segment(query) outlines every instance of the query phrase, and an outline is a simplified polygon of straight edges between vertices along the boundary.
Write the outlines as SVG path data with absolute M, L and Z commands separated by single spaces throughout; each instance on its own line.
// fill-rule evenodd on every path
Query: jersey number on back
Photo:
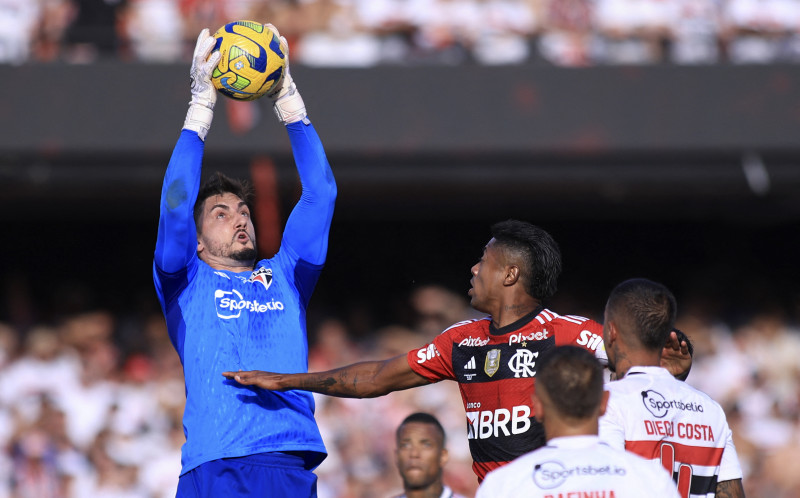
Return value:
M 692 476 L 692 470 L 690 465 L 681 463 L 677 475 L 677 487 L 681 498 L 689 498 Z M 662 442 L 660 446 L 661 462 L 662 466 L 672 475 L 675 462 L 675 448 L 670 442 Z

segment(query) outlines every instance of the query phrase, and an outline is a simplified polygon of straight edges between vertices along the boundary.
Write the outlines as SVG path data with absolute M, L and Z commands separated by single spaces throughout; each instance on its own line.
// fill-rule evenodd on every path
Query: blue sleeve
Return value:
M 167 169 L 162 187 L 159 222 L 154 261 L 154 271 L 157 276 L 177 275 L 182 274 L 192 260 L 196 258 L 197 238 L 193 214 L 194 205 L 199 190 L 204 143 L 198 136 L 196 132 L 183 130 L 174 149 Z M 166 289 L 160 288 L 166 302 L 172 297 Z M 179 279 L 185 281 L 186 275 Z
M 312 266 L 320 266 L 324 264 L 327 252 L 329 228 L 331 224 L 337 191 L 335 181 L 321 142 L 314 128 L 310 123 L 296 122 L 287 125 L 294 157 L 302 187 L 301 197 L 289 216 L 284 232 L 282 246 L 286 248 L 302 262 Z

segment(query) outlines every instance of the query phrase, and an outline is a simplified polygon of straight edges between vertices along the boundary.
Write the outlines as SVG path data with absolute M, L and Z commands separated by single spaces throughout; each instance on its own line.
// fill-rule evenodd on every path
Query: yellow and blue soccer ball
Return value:
M 219 92 L 232 99 L 245 101 L 254 100 L 276 89 L 281 82 L 285 70 L 286 55 L 279 39 L 273 32 L 261 23 L 245 20 L 227 23 L 213 34 L 216 39 L 214 50 L 220 52 L 221 56 L 219 63 L 212 73 L 212 83 Z

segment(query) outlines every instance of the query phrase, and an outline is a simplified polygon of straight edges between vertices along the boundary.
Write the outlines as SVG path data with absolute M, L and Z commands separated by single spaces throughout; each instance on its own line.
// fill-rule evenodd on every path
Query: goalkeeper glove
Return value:
M 207 28 L 202 30 L 198 37 L 190 70 L 190 77 L 192 98 L 191 99 L 183 128 L 197 132 L 199 137 L 204 141 L 210 127 L 213 116 L 213 110 L 217 97 L 217 93 L 211 82 L 211 74 L 221 58 L 218 51 L 211 53 L 216 41 Z
M 276 89 L 267 95 L 273 102 L 273 108 L 280 122 L 284 124 L 288 124 L 302 120 L 306 122 L 307 112 L 302 98 L 292 78 L 290 73 L 288 44 L 286 40 L 272 24 L 264 24 L 280 41 L 280 47 L 286 58 L 285 64 L 284 73 Z

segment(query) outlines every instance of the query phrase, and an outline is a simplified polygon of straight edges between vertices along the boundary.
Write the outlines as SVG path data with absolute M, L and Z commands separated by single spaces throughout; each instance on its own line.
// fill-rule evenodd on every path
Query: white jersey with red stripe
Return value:
M 554 438 L 548 441 L 546 446 L 528 453 L 489 473 L 479 487 L 476 498 L 639 498 L 645 497 L 678 498 L 677 491 L 668 474 L 637 455 L 611 447 L 601 442 L 596 434 Z
M 717 482 L 742 478 L 742 472 L 725 414 L 721 406 L 706 394 L 675 378 L 664 368 L 651 366 L 645 367 L 637 366 L 630 369 L 623 379 L 607 383 L 606 388 L 610 393 L 607 410 L 600 420 L 600 438 L 616 448 L 623 448 L 661 465 L 671 473 L 682 498 L 714 498 Z

